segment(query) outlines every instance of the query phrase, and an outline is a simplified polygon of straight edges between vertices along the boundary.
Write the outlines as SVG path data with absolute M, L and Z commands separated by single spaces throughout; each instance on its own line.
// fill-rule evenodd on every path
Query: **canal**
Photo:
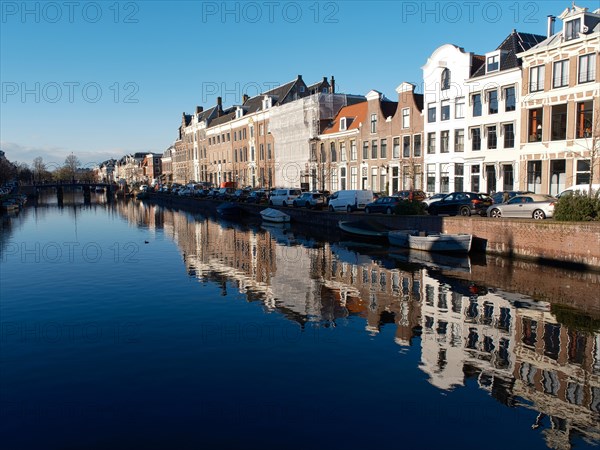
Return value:
M 50 194 L 15 215 L 1 215 L 0 328 L 0 432 L 3 449 L 125 448 L 275 448 L 279 449 L 396 447 L 401 448 L 585 448 L 600 445 L 600 274 L 562 270 L 494 257 L 449 258 L 389 249 L 378 245 L 320 238 L 312 229 L 265 227 L 258 223 L 226 222 L 206 214 L 174 210 L 134 200 L 106 202 L 105 194 L 94 194 L 87 204 L 80 193 L 66 193 L 61 204 Z

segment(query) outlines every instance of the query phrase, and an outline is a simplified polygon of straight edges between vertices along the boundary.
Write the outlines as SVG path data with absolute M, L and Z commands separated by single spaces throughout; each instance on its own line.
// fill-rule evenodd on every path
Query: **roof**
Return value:
M 471 67 L 471 71 L 470 75 L 473 76 L 483 65 L 484 67 L 485 60 L 485 56 L 483 55 L 479 55 L 473 54 L 472 58 Z
M 387 118 L 395 115 L 398 105 L 398 103 L 396 102 L 386 100 L 382 100 L 380 104 L 381 111 L 383 116 Z
M 343 107 L 340 110 L 331 123 L 323 132 L 324 135 L 337 133 L 343 131 L 358 129 L 359 124 L 366 121 L 368 110 L 368 102 L 364 101 L 363 102 Z M 340 130 L 340 118 L 347 117 L 347 126 L 346 130 Z
M 528 50 L 537 45 L 546 39 L 545 36 L 528 33 L 523 33 L 513 30 L 497 48 L 496 50 L 500 50 L 502 53 L 500 60 L 500 66 L 499 70 L 503 71 L 519 67 L 521 66 L 521 62 L 517 55 L 519 53 Z M 486 73 L 486 69 L 485 64 L 481 64 L 473 74 L 473 78 L 485 75 Z

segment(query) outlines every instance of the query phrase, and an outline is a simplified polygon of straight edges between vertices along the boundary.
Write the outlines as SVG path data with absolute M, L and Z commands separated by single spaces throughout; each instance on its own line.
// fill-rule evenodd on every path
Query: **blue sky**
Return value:
M 495 49 L 513 29 L 545 35 L 547 14 L 559 15 L 572 2 L 564 1 L 367 2 L 351 1 L 163 2 L 159 1 L 29 2 L 3 0 L 0 27 L 0 78 L 2 86 L 0 109 L 0 147 L 11 161 L 30 163 L 38 155 L 48 163 L 62 164 L 71 151 L 86 165 L 135 151 L 163 152 L 175 139 L 182 112 L 192 112 L 196 105 L 212 106 L 219 94 L 226 105 L 240 103 L 243 92 L 253 94 L 291 80 L 301 73 L 308 84 L 334 74 L 338 92 L 365 94 L 373 88 L 395 100 L 395 89 L 403 80 L 421 84 L 421 67 L 436 48 L 449 42 L 479 54 Z M 577 5 L 597 9 L 598 1 L 579 1 Z

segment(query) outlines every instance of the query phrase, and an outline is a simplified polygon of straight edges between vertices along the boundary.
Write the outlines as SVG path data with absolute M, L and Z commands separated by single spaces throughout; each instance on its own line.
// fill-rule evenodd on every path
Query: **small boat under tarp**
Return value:
M 266 208 L 259 213 L 264 221 L 278 223 L 290 223 L 290 216 L 283 212 L 273 208 Z
M 364 238 L 379 239 L 387 239 L 388 233 L 393 230 L 386 226 L 376 222 L 370 221 L 359 220 L 357 221 L 339 221 L 338 224 L 339 228 L 346 233 Z

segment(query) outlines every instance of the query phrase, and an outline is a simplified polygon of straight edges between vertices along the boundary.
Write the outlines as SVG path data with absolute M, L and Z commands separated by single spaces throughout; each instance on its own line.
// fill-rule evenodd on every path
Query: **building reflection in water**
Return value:
M 531 428 L 540 428 L 550 448 L 570 448 L 573 434 L 595 443 L 600 442 L 600 335 L 597 318 L 519 294 L 485 287 L 483 283 L 416 266 L 390 264 L 382 255 L 370 256 L 369 248 L 356 250 L 341 243 L 319 243 L 293 234 L 291 230 L 275 227 L 252 228 L 134 202 L 116 204 L 115 208 L 132 223 L 157 230 L 161 229 L 177 243 L 190 276 L 219 283 L 225 289 L 232 284 L 251 301 L 261 301 L 268 311 L 277 311 L 303 326 L 334 326 L 342 319 L 352 316 L 364 318 L 366 333 L 376 334 L 385 326 L 395 326 L 395 342 L 400 346 L 421 345 L 420 369 L 426 374 L 430 383 L 441 390 L 459 389 L 469 378 L 476 379 L 479 387 L 507 406 L 518 406 L 538 412 Z M 578 286 L 577 295 L 587 295 L 596 304 L 600 279 L 598 275 L 582 274 L 584 281 Z M 565 273 L 565 279 L 572 279 L 573 273 Z M 493 268 L 488 277 L 494 277 Z

